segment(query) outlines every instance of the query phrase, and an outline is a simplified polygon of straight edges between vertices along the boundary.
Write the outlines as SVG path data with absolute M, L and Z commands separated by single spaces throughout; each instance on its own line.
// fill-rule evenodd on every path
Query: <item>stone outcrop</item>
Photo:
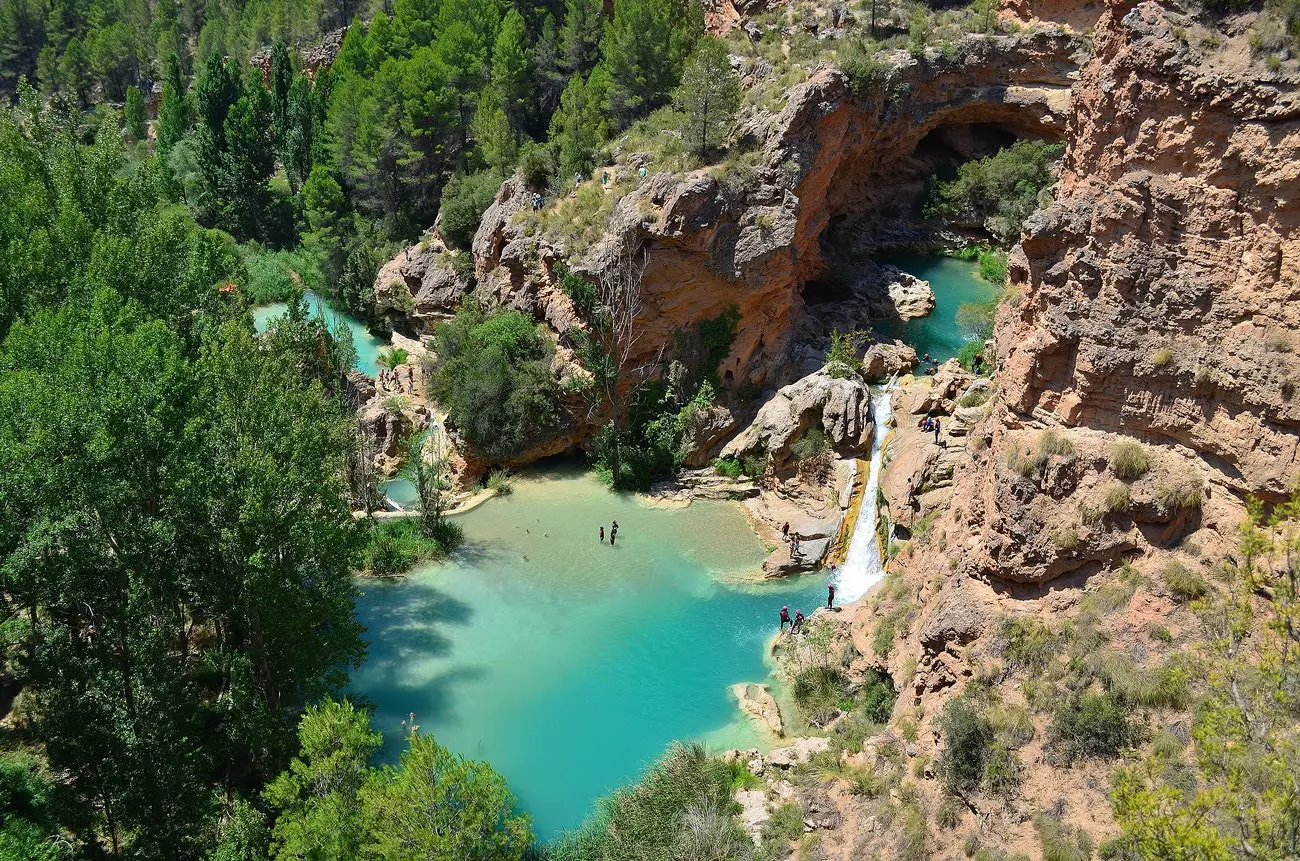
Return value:
M 835 379 L 823 370 L 782 388 L 761 409 L 752 423 L 723 448 L 722 455 L 737 457 L 755 453 L 765 454 L 772 469 L 779 473 L 791 464 L 794 446 L 809 430 L 820 429 L 837 452 L 846 455 L 858 454 L 869 448 L 872 437 L 871 401 L 869 388 L 858 378 Z
M 784 735 L 784 725 L 778 704 L 766 685 L 746 684 L 742 683 L 731 686 L 730 691 L 735 696 L 742 711 L 747 715 L 764 731 L 774 736 L 779 737 Z
M 916 349 L 899 341 L 891 343 L 879 343 L 869 346 L 863 356 L 862 363 L 862 374 L 867 380 L 884 382 L 895 376 L 912 370 L 917 366 L 918 360 Z

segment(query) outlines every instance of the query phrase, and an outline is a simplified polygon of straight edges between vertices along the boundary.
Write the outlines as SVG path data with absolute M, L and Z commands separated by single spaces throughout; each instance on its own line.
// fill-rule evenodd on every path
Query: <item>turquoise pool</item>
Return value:
M 904 322 L 881 322 L 874 327 L 878 337 L 900 339 L 914 347 L 919 355 L 929 354 L 940 362 L 956 356 L 962 347 L 974 334 L 961 329 L 956 320 L 957 310 L 962 303 L 987 301 L 997 295 L 997 288 L 979 277 L 977 263 L 936 255 L 899 253 L 881 256 L 880 262 L 890 264 L 919 278 L 930 281 L 936 297 L 936 307 L 930 315 Z
M 354 677 L 353 689 L 376 704 L 375 726 L 386 734 L 385 757 L 395 758 L 402 748 L 401 719 L 415 711 L 417 724 L 455 752 L 490 761 L 507 779 L 542 840 L 579 824 L 597 797 L 635 778 L 673 739 L 697 739 L 718 748 L 762 743 L 726 689 L 732 683 L 763 681 L 770 673 L 763 656 L 783 603 L 809 611 L 825 598 L 825 577 L 813 575 L 783 583 L 741 584 L 739 578 L 757 569 L 764 551 L 736 503 L 698 502 L 685 509 L 653 508 L 634 497 L 610 493 L 584 470 L 566 468 L 514 479 L 515 491 L 461 517 L 467 544 L 451 559 L 392 584 L 365 583 L 359 609 L 371 643 L 368 661 Z M 597 528 L 619 521 L 618 546 L 598 542 Z

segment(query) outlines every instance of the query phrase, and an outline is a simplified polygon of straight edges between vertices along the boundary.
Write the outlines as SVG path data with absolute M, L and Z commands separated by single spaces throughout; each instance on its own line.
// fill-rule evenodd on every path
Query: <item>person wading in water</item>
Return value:
M 605 538 L 605 530 L 603 524 L 599 529 L 599 540 L 603 545 Z

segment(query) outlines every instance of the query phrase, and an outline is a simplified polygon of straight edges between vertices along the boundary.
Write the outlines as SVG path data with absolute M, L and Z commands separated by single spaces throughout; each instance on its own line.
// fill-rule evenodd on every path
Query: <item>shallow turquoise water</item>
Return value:
M 350 329 L 357 356 L 356 368 L 371 378 L 377 377 L 380 367 L 377 362 L 378 355 L 389 345 L 387 341 L 372 334 L 360 320 L 346 313 L 337 311 L 329 306 L 327 301 L 308 289 L 304 297 L 312 315 L 323 316 L 333 328 L 341 319 Z M 282 316 L 287 312 L 287 304 L 278 302 L 255 307 L 252 311 L 256 331 L 265 331 L 271 319 Z
M 874 328 L 879 336 L 900 339 L 914 347 L 919 355 L 929 354 L 941 362 L 956 355 L 973 333 L 963 332 L 956 322 L 957 309 L 964 302 L 988 301 L 998 293 L 996 287 L 978 277 L 978 264 L 937 255 L 899 253 L 881 256 L 878 262 L 890 264 L 919 278 L 930 281 L 936 297 L 936 307 L 929 316 L 904 322 L 881 322 Z
M 733 579 L 757 569 L 764 551 L 736 503 L 698 502 L 685 509 L 654 509 L 631 497 L 611 494 L 586 472 L 565 469 L 514 479 L 514 495 L 493 500 L 461 518 L 468 541 L 452 560 L 417 572 L 398 584 L 365 584 L 359 611 L 371 642 L 368 661 L 354 678 L 353 688 L 377 704 L 375 726 L 386 734 L 385 757 L 395 758 L 402 748 L 400 720 L 413 710 L 418 725 L 454 751 L 491 762 L 507 779 L 543 840 L 580 823 L 596 798 L 635 778 L 674 739 L 701 739 L 715 748 L 761 744 L 726 688 L 733 683 L 765 681 L 764 645 L 775 632 L 782 603 L 809 611 L 825 598 L 825 578 L 812 575 L 785 583 L 740 585 Z M 597 527 L 619 521 L 618 546 L 598 543 Z

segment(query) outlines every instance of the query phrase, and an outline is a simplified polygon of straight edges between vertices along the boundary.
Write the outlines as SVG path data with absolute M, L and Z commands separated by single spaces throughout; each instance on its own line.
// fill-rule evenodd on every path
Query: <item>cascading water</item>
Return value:
M 882 465 L 885 440 L 891 429 L 892 409 L 891 398 L 893 381 L 873 396 L 872 409 L 874 428 L 871 458 L 862 502 L 845 559 L 836 576 L 837 598 L 841 604 L 857 600 L 884 577 L 884 568 L 876 533 L 878 490 L 879 477 Z

